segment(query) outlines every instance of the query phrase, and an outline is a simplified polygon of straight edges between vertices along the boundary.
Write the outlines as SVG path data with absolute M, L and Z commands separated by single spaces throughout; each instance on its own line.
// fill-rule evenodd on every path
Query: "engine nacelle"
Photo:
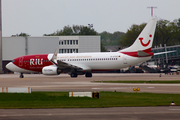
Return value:
M 61 69 L 60 71 L 56 66 L 45 66 L 47 67 L 43 67 L 42 72 L 44 75 L 59 75 L 61 73 Z

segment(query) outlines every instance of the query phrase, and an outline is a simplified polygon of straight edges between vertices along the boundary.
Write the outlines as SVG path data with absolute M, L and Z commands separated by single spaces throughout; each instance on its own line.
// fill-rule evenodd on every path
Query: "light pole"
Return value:
M 151 15 L 153 18 L 153 8 L 158 8 L 154 6 L 150 6 L 152 7 L 148 7 L 146 8 L 151 8 Z
M 2 9 L 1 4 L 1 0 L 0 1 L 0 73 L 3 73 L 2 64 L 2 24 L 1 11 L 1 7 Z

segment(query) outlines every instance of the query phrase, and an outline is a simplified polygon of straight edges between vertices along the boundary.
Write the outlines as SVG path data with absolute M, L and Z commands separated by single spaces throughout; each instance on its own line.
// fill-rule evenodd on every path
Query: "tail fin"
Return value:
M 143 51 L 150 52 L 151 50 L 152 45 L 155 31 L 157 20 L 157 18 L 154 18 L 150 19 L 150 20 L 142 31 L 133 44 L 129 47 L 125 49 L 118 51 L 121 52 L 134 52 Z

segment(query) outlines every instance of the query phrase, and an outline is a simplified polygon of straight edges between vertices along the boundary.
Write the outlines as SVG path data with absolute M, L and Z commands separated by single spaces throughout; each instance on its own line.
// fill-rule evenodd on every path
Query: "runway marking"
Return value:
M 135 87 L 111 87 L 109 88 L 90 88 L 93 89 L 131 89 Z M 156 88 L 154 87 L 139 87 L 142 88 Z
M 50 113 L 48 114 L 19 114 L 5 115 L 0 115 L 0 117 L 6 117 L 9 116 L 7 117 L 11 116 L 12 118 L 12 116 L 16 117 L 29 116 L 50 116 L 54 115 Z M 57 113 L 57 115 L 58 115 L 58 114 Z
M 179 110 L 180 110 L 180 109 L 168 109 L 170 110 L 174 110 L 172 111 Z
M 89 87 L 94 86 L 98 86 L 96 85 L 75 85 L 71 84 L 73 85 L 69 84 L 71 85 L 50 85 L 38 86 L 33 86 L 35 85 L 30 86 L 32 85 L 26 86 L 23 87 L 32 87 L 36 88 L 37 87 L 41 88 L 46 87 L 78 87 L 91 86 Z
M 145 87 L 148 88 L 156 88 L 154 87 Z
M 112 87 L 108 88 L 91 88 L 94 89 L 125 89 L 134 88 L 132 87 Z
M 128 89 L 126 88 L 91 88 L 94 89 Z

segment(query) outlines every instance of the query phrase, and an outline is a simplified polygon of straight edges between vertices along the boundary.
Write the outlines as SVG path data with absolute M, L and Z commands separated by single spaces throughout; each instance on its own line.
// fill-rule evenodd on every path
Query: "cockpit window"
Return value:
M 12 62 L 15 62 L 15 60 L 12 60 Z

